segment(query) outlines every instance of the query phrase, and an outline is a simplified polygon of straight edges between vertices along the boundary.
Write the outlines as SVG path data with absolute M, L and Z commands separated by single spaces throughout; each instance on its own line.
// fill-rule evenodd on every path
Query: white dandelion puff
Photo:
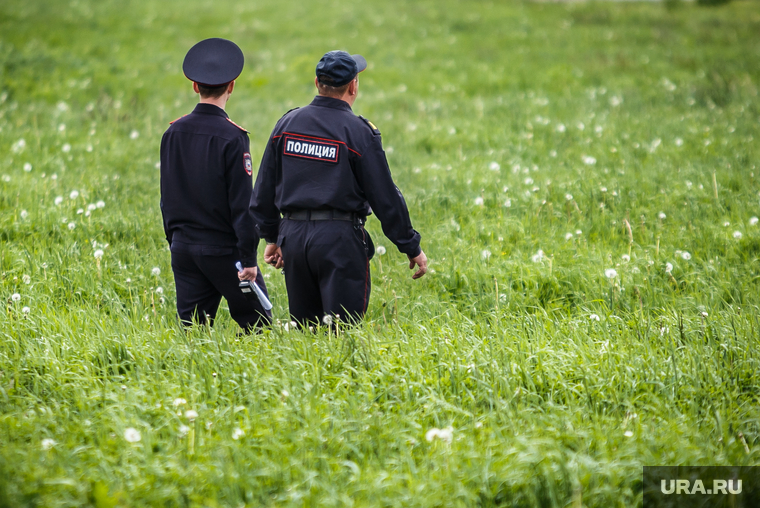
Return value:
M 159 276 L 161 272 L 160 268 L 156 267 L 154 267 L 153 269 L 152 267 L 151 274 L 154 276 Z
M 571 232 L 569 232 L 565 234 L 565 239 L 567 240 L 571 240 L 573 237 L 573 233 Z
M 131 443 L 135 443 L 141 441 L 141 435 L 139 431 L 134 428 L 130 427 L 124 430 L 124 438 L 127 442 Z
M 30 307 L 26 306 L 25 305 L 22 309 L 22 313 L 27 314 L 31 313 L 30 312 Z
M 130 139 L 137 139 L 139 136 L 139 132 L 136 130 L 132 130 L 130 134 Z
M 663 212 L 659 212 L 658 214 L 658 218 L 662 220 L 664 220 L 666 218 L 666 214 Z
M 596 314 L 590 314 L 589 317 L 590 320 L 593 321 L 600 321 L 600 317 Z
M 485 249 L 481 251 L 481 255 L 482 259 L 487 260 L 491 257 L 491 251 L 486 249 Z
M 621 257 L 622 260 L 627 263 L 628 262 L 630 262 L 630 255 L 626 254 L 623 254 Z
M 639 268 L 634 266 L 631 270 L 633 274 L 634 273 L 640 273 L 640 269 Z
M 610 268 L 605 270 L 605 277 L 609 278 L 607 279 L 612 279 L 618 276 L 616 269 Z
M 77 208 L 76 214 L 79 215 L 80 215 L 84 213 L 84 209 L 80 208 L 78 210 Z
M 535 263 L 542 262 L 545 257 L 543 250 L 539 249 L 536 254 L 531 257 L 531 260 Z
M 730 222 L 727 221 L 723 223 L 724 228 L 725 227 L 729 227 L 730 226 Z
M 282 397 L 286 398 L 290 395 L 287 389 L 283 389 L 281 392 Z
M 76 226 L 76 223 L 74 222 L 70 222 L 68 225 L 68 229 L 70 230 L 74 230 Z
M 601 189 L 600 189 L 602 193 L 606 193 L 608 189 L 605 187 L 601 187 Z
M 179 436 L 182 437 L 186 436 L 189 432 L 190 431 L 190 427 L 186 425 L 182 424 L 179 428 Z
M 685 251 L 681 253 L 682 260 L 683 259 L 687 261 L 691 259 L 691 254 L 687 251 Z
M 740 231 L 735 231 L 732 236 L 736 239 L 741 239 L 743 235 L 742 234 Z
M 25 162 L 23 166 L 23 170 L 26 172 L 31 172 L 33 168 L 32 164 L 28 162 Z
M 63 201 L 63 197 L 61 196 L 57 196 L 54 201 L 55 206 L 56 205 L 60 205 Z
M 500 169 L 500 165 L 498 162 L 494 161 L 492 161 L 489 165 L 489 170 L 494 171 L 499 171 Z
M 749 225 L 753 226 L 757 225 L 759 220 L 758 217 L 757 217 L 754 216 L 749 219 Z
M 17 153 L 23 151 L 26 146 L 26 141 L 22 138 L 21 138 L 13 144 L 11 148 L 12 152 Z
M 64 132 L 66 129 L 66 124 L 64 123 L 62 123 L 58 125 L 58 131 L 60 132 Z
M 190 409 L 185 412 L 185 416 L 188 420 L 192 421 L 196 419 L 198 417 L 198 413 L 194 410 Z
M 708 317 L 708 313 L 704 311 L 702 313 L 701 311 L 701 316 L 704 318 Z
M 505 200 L 504 205 L 505 207 L 510 208 L 512 206 L 512 202 L 509 198 Z
M 22 296 L 18 293 L 13 293 L 15 294 L 12 294 L 11 298 L 13 302 L 17 302 L 20 301 L 21 297 Z
M 331 326 L 333 322 L 333 318 L 332 315 L 328 314 L 324 315 L 322 320 L 323 324 L 327 326 Z
M 157 294 L 163 294 L 163 288 L 159 286 L 159 287 L 156 288 L 155 291 Z
M 70 192 L 69 197 L 69 198 L 73 200 L 79 197 L 79 192 L 76 190 L 74 190 Z
M 95 204 L 88 204 L 87 209 L 87 210 L 91 212 L 97 208 Z
M 668 262 L 665 266 L 665 272 L 667 273 L 671 273 L 673 269 L 673 265 L 672 264 Z
M 582 235 L 582 230 L 579 229 L 575 231 L 575 234 L 578 236 Z
M 103 257 L 104 251 L 101 249 L 99 249 L 95 251 L 93 255 L 94 255 L 95 259 L 99 259 Z
M 105 207 L 105 203 L 103 200 L 99 200 L 95 205 L 98 209 L 101 209 Z
M 64 153 L 67 153 L 71 151 L 71 145 L 68 143 L 67 143 L 63 145 L 61 149 Z
M 683 139 L 679 137 L 680 138 L 676 138 L 674 142 L 676 146 L 680 146 L 679 147 L 683 145 Z
M 43 450 L 48 450 L 54 447 L 57 443 L 54 439 L 46 438 L 41 441 L 41 446 Z
M 26 219 L 28 216 L 28 212 L 25 210 L 21 210 L 20 214 L 20 218 L 22 219 Z
M 172 403 L 174 407 L 178 407 L 187 403 L 186 399 L 182 398 L 176 398 Z
M 569 193 L 565 195 L 565 199 L 568 201 L 572 201 L 573 199 L 573 198 L 572 194 L 569 194 Z
M 3 176 L 2 174 L 2 181 L 7 183 L 11 181 L 11 177 L 8 175 L 4 174 Z
M 624 436 L 627 437 L 631 437 L 635 434 L 632 431 L 628 430 L 629 431 L 625 431 Z
M 597 160 L 592 156 L 583 156 L 582 159 L 584 163 L 588 165 L 592 165 L 596 164 Z
M 564 124 L 560 123 L 561 124 L 557 124 L 555 128 L 555 131 L 559 133 L 563 133 L 566 131 L 566 127 Z
M 526 178 L 524 181 L 525 185 L 532 185 L 534 181 L 533 180 L 532 178 Z
M 27 285 L 31 283 L 31 279 L 30 275 L 26 274 L 25 273 L 22 277 L 22 279 L 23 283 Z
M 377 245 L 376 252 L 377 254 L 382 256 L 382 255 L 386 254 L 386 249 L 384 246 L 380 245 L 378 247 Z
M 479 197 L 475 198 L 474 202 L 476 206 L 483 206 L 484 202 L 484 201 L 483 197 L 477 196 Z
M 234 440 L 238 440 L 245 435 L 245 433 L 242 429 L 238 428 L 235 428 L 232 433 L 232 439 Z

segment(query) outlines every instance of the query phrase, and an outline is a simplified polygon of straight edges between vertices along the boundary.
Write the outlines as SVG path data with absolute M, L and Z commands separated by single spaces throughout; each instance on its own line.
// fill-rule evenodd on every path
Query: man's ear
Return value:
M 233 79 L 228 85 L 227 90 L 228 94 L 231 94 L 233 91 L 235 85 L 235 81 Z
M 193 82 L 193 89 L 195 93 L 199 94 L 200 92 L 197 82 Z
M 353 96 L 358 94 L 358 79 L 354 78 L 350 84 L 349 89 L 349 94 Z
M 319 90 L 319 84 L 318 77 L 315 77 L 314 83 L 317 89 Z

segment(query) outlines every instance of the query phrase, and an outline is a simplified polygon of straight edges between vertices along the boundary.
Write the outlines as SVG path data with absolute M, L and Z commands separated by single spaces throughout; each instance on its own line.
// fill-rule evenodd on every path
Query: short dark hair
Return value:
M 218 98 L 222 96 L 226 91 L 229 83 L 213 87 L 197 83 L 201 98 Z
M 338 87 L 333 86 L 334 81 L 329 76 L 323 75 L 318 75 L 318 88 L 320 95 L 335 97 L 342 97 L 347 91 L 353 79 L 347 83 Z

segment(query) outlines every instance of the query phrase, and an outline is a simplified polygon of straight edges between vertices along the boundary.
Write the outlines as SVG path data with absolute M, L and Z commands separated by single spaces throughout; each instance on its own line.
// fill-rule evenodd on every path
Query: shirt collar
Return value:
M 194 109 L 193 113 L 197 113 L 211 115 L 220 116 L 225 118 L 229 118 L 225 110 L 215 105 L 206 103 L 198 103 Z
M 310 105 L 316 106 L 325 107 L 336 109 L 341 109 L 347 111 L 352 111 L 351 106 L 346 102 L 342 100 L 331 97 L 317 95 L 313 100 Z

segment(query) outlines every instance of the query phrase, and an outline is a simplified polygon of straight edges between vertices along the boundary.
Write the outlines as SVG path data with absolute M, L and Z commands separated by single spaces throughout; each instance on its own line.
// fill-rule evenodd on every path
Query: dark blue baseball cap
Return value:
M 351 55 L 345 51 L 335 50 L 327 53 L 323 56 L 317 65 L 316 70 L 316 75 L 320 83 L 335 87 L 340 87 L 352 81 L 357 74 L 367 68 L 367 63 L 364 57 L 360 55 Z
M 244 59 L 243 52 L 234 42 L 219 38 L 211 38 L 199 42 L 190 49 L 185 57 L 183 64 L 183 72 L 187 78 L 199 84 L 212 87 L 226 84 L 236 79 L 240 74 L 244 65 Z

